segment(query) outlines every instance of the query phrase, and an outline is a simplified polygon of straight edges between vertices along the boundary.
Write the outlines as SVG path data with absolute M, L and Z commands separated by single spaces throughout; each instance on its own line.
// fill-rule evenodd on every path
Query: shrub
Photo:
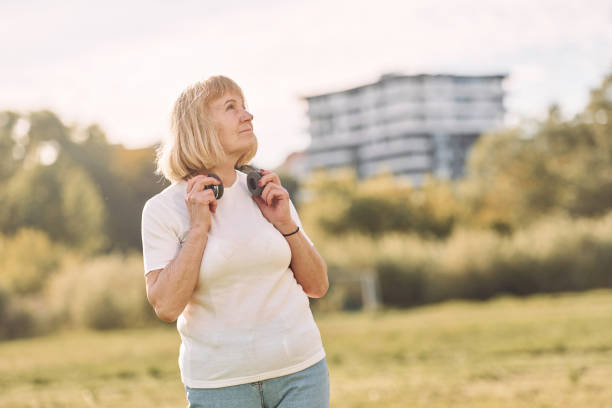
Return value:
M 36 323 L 33 313 L 22 304 L 17 302 L 7 291 L 0 290 L 0 340 L 4 340 L 30 336 L 36 334 L 37 330 Z
M 49 276 L 59 268 L 64 252 L 61 247 L 51 242 L 46 233 L 39 230 L 26 228 L 20 230 L 13 236 L 0 236 L 0 280 L 0 286 L 12 293 L 23 295 L 37 293 L 43 288 Z
M 155 316 L 146 298 L 146 290 L 143 273 L 141 256 L 137 254 L 129 255 L 108 255 L 85 261 L 75 261 L 68 265 L 51 280 L 47 293 L 47 299 L 59 324 L 85 327 L 104 330 L 105 329 L 135 327 L 144 326 L 156 320 Z
M 427 297 L 428 285 L 426 272 L 423 268 L 413 267 L 406 268 L 393 262 L 385 261 L 381 261 L 377 266 L 381 300 L 386 305 L 400 307 L 406 307 L 419 305 L 428 301 Z
M 500 235 L 490 230 L 456 229 L 450 238 L 444 241 L 422 239 L 415 235 L 399 234 L 387 234 L 378 240 L 353 235 L 316 242 L 330 267 L 330 281 L 338 274 L 356 274 L 360 270 L 373 269 L 377 270 L 382 302 L 386 305 L 404 307 L 455 298 L 486 299 L 499 294 L 525 295 L 540 292 L 576 291 L 600 287 L 612 287 L 612 213 L 599 219 L 586 219 L 574 220 L 561 216 L 544 219 L 526 229 L 518 230 L 512 235 Z

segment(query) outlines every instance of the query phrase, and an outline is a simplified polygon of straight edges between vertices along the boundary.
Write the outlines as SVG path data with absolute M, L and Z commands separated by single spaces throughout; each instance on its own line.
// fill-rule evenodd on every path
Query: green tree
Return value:
M 6 181 L 9 177 L 15 173 L 23 158 L 24 152 L 24 147 L 17 147 L 19 138 L 13 131 L 19 119 L 19 114 L 11 111 L 0 112 L 0 183 Z
M 97 188 L 84 171 L 67 161 L 61 160 L 49 166 L 37 165 L 23 169 L 16 174 L 4 185 L 0 189 L 0 230 L 9 235 L 16 233 L 20 228 L 27 227 L 45 231 L 52 240 L 63 243 L 90 253 L 97 252 L 105 248 L 107 239 L 105 228 L 106 211 Z
M 547 213 L 566 213 L 576 217 L 590 217 L 603 215 L 612 208 L 612 125 L 608 119 L 612 114 L 612 75 L 608 75 L 599 87 L 591 92 L 591 100 L 585 111 L 570 121 L 562 121 L 558 106 L 552 106 L 546 119 L 528 128 L 522 127 L 507 129 L 481 137 L 472 150 L 468 163 L 468 177 L 461 185 L 462 197 L 467 201 L 462 215 L 472 224 L 486 226 L 506 231 L 531 223 Z
M 11 237 L 0 236 L 0 288 L 12 293 L 23 295 L 38 293 L 44 286 L 47 279 L 60 265 L 63 252 L 49 238 L 43 231 L 25 228 L 21 228 L 15 236 Z
M 304 205 L 305 218 L 328 234 L 332 235 L 354 233 L 359 233 L 374 237 L 378 237 L 389 232 L 415 233 L 425 237 L 444 237 L 451 233 L 456 217 L 457 207 L 455 194 L 448 183 L 429 179 L 422 188 L 416 189 L 406 182 L 394 177 L 391 173 L 386 173 L 361 181 L 357 180 L 355 172 L 347 169 L 343 172 L 323 172 L 313 178 L 309 183 L 307 189 L 312 199 Z
M 45 230 L 52 238 L 72 245 L 76 243 L 88 251 L 140 249 L 140 215 L 145 201 L 169 184 L 153 174 L 155 153 L 154 147 L 143 149 L 127 149 L 119 145 L 110 145 L 102 129 L 94 124 L 83 129 L 66 127 L 56 115 L 49 111 L 41 111 L 23 115 L 8 111 L 0 113 L 0 176 L 0 203 L 3 207 L 0 211 L 0 231 L 13 234 L 21 225 Z M 95 232 L 89 239 L 82 241 L 80 230 Z M 73 218 L 61 218 L 66 213 L 75 214 Z M 17 202 L 17 198 L 24 200 L 21 205 Z

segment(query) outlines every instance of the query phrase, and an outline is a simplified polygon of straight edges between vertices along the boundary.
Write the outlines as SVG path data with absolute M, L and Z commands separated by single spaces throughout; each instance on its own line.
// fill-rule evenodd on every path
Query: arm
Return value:
M 298 233 L 285 237 L 291 249 L 291 268 L 297 281 L 309 297 L 319 298 L 325 295 L 329 287 L 326 263 L 314 247 L 309 243 L 300 229 Z M 283 234 L 288 234 L 296 230 L 297 225 L 291 217 L 290 210 L 289 194 L 280 184 L 280 180 L 276 174 L 262 169 L 262 176 L 260 183 L 265 186 L 260 197 L 253 197 L 266 219 L 271 223 Z
M 199 275 L 201 262 L 207 241 L 208 233 L 201 228 L 191 228 L 181 249 L 175 258 L 164 268 L 151 271 L 146 275 L 147 298 L 160 319 L 169 322 L 175 321 L 182 312 L 190 299 L 197 283 Z
M 147 297 L 159 318 L 167 322 L 175 321 L 182 312 L 189 301 L 198 282 L 202 259 L 206 246 L 211 223 L 211 213 L 216 211 L 217 204 L 213 191 L 204 187 L 213 184 L 219 184 L 219 181 L 213 178 L 199 175 L 189 180 L 186 190 L 185 201 L 190 217 L 190 227 L 186 239 L 175 258 L 162 269 L 152 270 L 146 274 L 146 281 Z
M 291 260 L 291 268 L 297 281 L 302 287 L 305 293 L 312 298 L 320 298 L 324 296 L 329 288 L 329 284 L 327 272 L 327 265 L 316 249 L 308 242 L 301 230 L 298 233 L 285 237 L 290 247 L 292 255 Z M 287 225 L 274 226 L 283 234 L 287 234 L 297 230 L 297 225 L 293 222 Z

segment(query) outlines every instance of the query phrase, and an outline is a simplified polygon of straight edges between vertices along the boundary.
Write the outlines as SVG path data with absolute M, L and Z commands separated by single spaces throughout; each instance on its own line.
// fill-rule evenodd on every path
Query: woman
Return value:
M 158 172 L 171 181 L 171 185 L 147 201 L 142 212 L 142 234 L 147 296 L 157 315 L 166 322 L 176 321 L 182 342 L 179 355 L 179 367 L 190 407 L 327 407 L 329 403 L 329 375 L 319 331 L 310 312 L 308 297 L 323 297 L 328 288 L 327 267 L 303 229 L 296 210 L 276 174 L 263 170 L 260 185 L 265 186 L 260 197 L 252 197 L 246 185 L 246 174 L 236 170 L 250 161 L 258 148 L 252 124 L 253 117 L 246 109 L 242 90 L 230 78 L 215 76 L 185 89 L 175 103 L 171 117 L 172 138 L 160 150 L 158 156 Z M 221 184 L 211 173 L 218 175 L 224 186 L 223 196 L 217 201 L 210 186 Z

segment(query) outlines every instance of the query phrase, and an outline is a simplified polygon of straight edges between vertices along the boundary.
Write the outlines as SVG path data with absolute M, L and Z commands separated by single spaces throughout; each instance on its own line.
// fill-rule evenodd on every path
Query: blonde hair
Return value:
M 220 164 L 227 157 L 216 132 L 208 107 L 210 102 L 222 96 L 228 92 L 237 92 L 244 102 L 244 98 L 241 88 L 232 80 L 224 76 L 212 76 L 204 81 L 200 81 L 187 87 L 180 95 L 174 104 L 170 119 L 170 138 L 157 149 L 157 165 L 156 174 L 162 175 L 173 183 L 183 180 L 200 171 L 206 171 Z M 251 149 L 243 154 L 235 164 L 236 168 L 246 165 L 254 156 L 257 150 L 256 141 Z

